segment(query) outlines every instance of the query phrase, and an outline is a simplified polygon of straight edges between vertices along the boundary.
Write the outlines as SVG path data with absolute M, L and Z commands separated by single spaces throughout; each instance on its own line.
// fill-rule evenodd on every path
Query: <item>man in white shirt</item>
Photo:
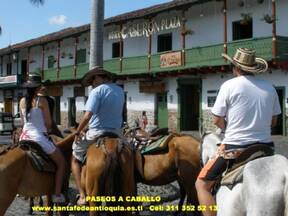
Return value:
M 219 147 L 218 151 L 222 151 L 230 149 L 240 148 L 244 148 L 257 143 L 266 144 L 272 147 L 274 146 L 271 137 L 271 128 L 277 124 L 277 117 L 281 112 L 279 101 L 275 88 L 268 81 L 258 79 L 253 75 L 265 72 L 268 68 L 267 62 L 263 59 L 255 57 L 255 50 L 243 48 L 238 48 L 233 58 L 225 54 L 221 55 L 231 62 L 233 66 L 233 73 L 236 77 L 225 82 L 221 87 L 214 106 L 212 110 L 214 117 L 214 124 L 223 130 L 225 129 L 225 136 L 221 146 Z M 223 157 L 216 153 L 214 157 L 204 166 L 199 175 L 196 184 L 199 201 L 201 205 L 212 206 L 216 204 L 211 191 L 216 179 L 227 169 L 227 161 Z M 207 211 L 203 212 L 204 216 L 216 216 L 216 212 L 209 211 L 207 206 Z

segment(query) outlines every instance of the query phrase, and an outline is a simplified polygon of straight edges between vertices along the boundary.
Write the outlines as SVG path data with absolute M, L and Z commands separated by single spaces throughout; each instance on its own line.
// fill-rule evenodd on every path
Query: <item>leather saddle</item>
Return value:
M 19 147 L 25 151 L 26 151 L 27 154 L 30 160 L 33 167 L 34 168 L 39 171 L 42 172 L 47 172 L 52 173 L 56 172 L 56 166 L 55 164 L 50 158 L 43 150 L 40 145 L 33 141 L 27 140 L 23 140 L 19 142 Z
M 226 186 L 231 190 L 238 183 L 242 182 L 243 180 L 243 172 L 245 165 L 249 162 L 262 157 L 272 156 L 274 153 L 274 149 L 271 147 L 267 145 L 263 144 L 254 144 L 256 145 L 252 145 L 246 149 L 235 159 L 232 162 L 228 168 L 224 175 L 220 181 L 220 182 L 219 186 Z

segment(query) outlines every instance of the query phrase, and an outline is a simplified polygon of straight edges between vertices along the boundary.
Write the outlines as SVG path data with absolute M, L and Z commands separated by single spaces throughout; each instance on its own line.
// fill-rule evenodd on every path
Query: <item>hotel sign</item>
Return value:
M 177 52 L 174 52 L 160 55 L 160 68 L 166 68 L 173 67 L 177 67 L 182 65 L 182 58 L 181 51 Z
M 17 83 L 17 75 L 14 75 L 10 76 L 0 77 L 0 84 L 10 84 Z
M 181 18 L 177 16 L 175 17 L 174 17 L 162 19 L 158 21 L 154 20 L 150 22 L 146 22 L 129 25 L 123 25 L 123 26 L 121 31 L 112 31 L 108 33 L 108 39 L 111 40 L 120 39 L 124 39 L 144 36 L 148 37 L 153 34 L 166 30 L 173 29 L 181 27 Z

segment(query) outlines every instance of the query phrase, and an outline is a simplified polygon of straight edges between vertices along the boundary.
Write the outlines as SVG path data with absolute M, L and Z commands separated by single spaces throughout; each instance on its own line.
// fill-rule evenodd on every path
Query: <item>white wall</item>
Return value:
M 134 111 L 144 111 L 142 110 L 149 111 L 154 111 L 155 109 L 155 94 L 139 93 L 139 82 L 137 81 L 132 81 L 134 82 L 129 82 L 125 83 L 124 87 L 124 91 L 127 92 L 127 110 Z
M 168 110 L 174 110 L 178 109 L 178 101 L 177 86 L 177 82 L 176 78 L 167 78 L 166 81 L 166 90 L 168 91 L 167 94 L 167 106 Z
M 74 85 L 65 85 L 67 86 L 63 86 L 63 95 L 61 96 L 60 109 L 62 111 L 67 112 L 68 110 L 68 98 L 74 97 Z
M 42 47 L 40 46 L 35 46 L 37 47 L 33 47 L 30 49 L 30 53 L 29 62 L 27 62 L 29 65 L 29 72 L 33 72 L 37 71 L 39 72 L 42 66 Z M 20 66 L 21 68 L 21 65 Z

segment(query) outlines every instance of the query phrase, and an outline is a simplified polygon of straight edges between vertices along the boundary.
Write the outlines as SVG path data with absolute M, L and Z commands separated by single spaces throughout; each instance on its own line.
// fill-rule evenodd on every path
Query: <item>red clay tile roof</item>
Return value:
M 135 19 L 152 16 L 165 11 L 172 9 L 184 7 L 184 5 L 186 9 L 188 5 L 196 4 L 200 2 L 210 1 L 208 0 L 173 0 L 173 1 L 137 10 L 119 15 L 105 19 L 104 25 L 108 25 L 125 21 Z M 0 49 L 0 55 L 8 54 L 9 53 L 14 52 L 22 48 L 28 47 L 35 46 L 62 39 L 69 37 L 73 37 L 74 35 L 78 35 L 82 33 L 90 30 L 90 24 L 86 24 L 78 27 L 72 27 L 68 28 L 52 33 L 33 39 L 19 43 Z

